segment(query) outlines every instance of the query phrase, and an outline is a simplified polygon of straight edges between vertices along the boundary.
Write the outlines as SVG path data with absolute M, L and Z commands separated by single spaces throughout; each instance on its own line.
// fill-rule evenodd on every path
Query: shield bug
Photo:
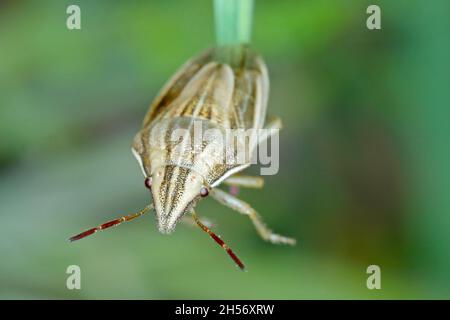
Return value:
M 167 234 L 172 232 L 181 218 L 191 215 L 193 221 L 223 248 L 240 268 L 244 270 L 244 265 L 225 242 L 197 217 L 194 208 L 197 202 L 204 198 L 211 197 L 234 210 L 249 217 L 261 237 L 269 242 L 294 245 L 296 240 L 272 232 L 265 224 L 258 213 L 247 203 L 217 187 L 222 184 L 237 187 L 262 188 L 263 178 L 241 175 L 239 173 L 251 165 L 250 158 L 258 144 L 268 138 L 274 129 L 281 129 L 281 121 L 277 118 L 271 118 L 266 124 L 266 110 L 269 88 L 269 81 L 266 66 L 262 58 L 247 47 L 231 48 L 224 48 L 209 49 L 186 63 L 163 88 L 150 107 L 140 130 L 133 140 L 132 151 L 139 163 L 145 178 L 144 184 L 152 194 L 153 202 L 141 211 L 103 224 L 72 237 L 71 241 L 78 240 L 99 231 L 139 217 L 151 210 L 155 210 L 158 228 L 161 233 Z M 230 133 L 245 129 L 254 132 L 263 128 L 262 134 L 251 134 L 245 139 L 226 139 Z

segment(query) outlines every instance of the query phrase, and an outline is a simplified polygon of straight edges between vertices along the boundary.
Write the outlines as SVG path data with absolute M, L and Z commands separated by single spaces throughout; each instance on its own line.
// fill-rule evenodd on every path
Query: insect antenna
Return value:
M 150 204 L 140 211 L 136 213 L 121 217 L 121 218 L 109 221 L 98 226 L 85 231 L 81 233 L 70 238 L 69 239 L 70 242 L 76 241 L 91 235 L 97 232 L 111 227 L 116 226 L 124 222 L 130 221 L 143 215 L 153 208 L 153 204 Z
M 223 248 L 241 270 L 245 271 L 245 266 L 228 245 L 217 235 L 210 229 L 200 221 L 198 217 L 194 211 L 192 211 L 192 214 L 195 221 L 200 228 L 204 231 L 209 234 L 211 238 Z

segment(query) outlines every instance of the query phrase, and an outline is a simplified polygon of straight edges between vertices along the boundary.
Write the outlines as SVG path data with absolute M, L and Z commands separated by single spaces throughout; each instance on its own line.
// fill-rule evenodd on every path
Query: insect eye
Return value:
M 200 196 L 203 197 L 207 197 L 209 195 L 209 191 L 206 187 L 202 187 L 200 190 Z
M 144 183 L 147 189 L 151 189 L 152 183 L 152 178 L 150 177 L 148 177 L 146 178 Z

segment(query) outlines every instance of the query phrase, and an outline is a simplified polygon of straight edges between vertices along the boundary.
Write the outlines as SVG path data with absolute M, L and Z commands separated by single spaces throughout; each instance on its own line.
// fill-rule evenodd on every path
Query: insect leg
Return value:
M 194 220 L 190 217 L 188 215 L 184 215 L 180 220 L 180 222 L 184 223 L 189 226 L 193 226 L 197 227 L 198 226 L 195 220 L 194 218 Z M 201 221 L 202 223 L 209 228 L 216 226 L 216 224 L 211 220 L 207 218 L 203 217 L 202 216 Z
M 269 120 L 264 128 L 263 135 L 258 138 L 259 142 L 260 143 L 267 139 L 277 132 L 279 130 L 281 130 L 282 126 L 282 122 L 280 118 L 276 116 L 268 116 Z
M 192 211 L 192 215 L 194 220 L 199 227 L 204 231 L 209 234 L 212 239 L 222 247 L 233 260 L 240 269 L 244 271 L 245 270 L 245 266 L 226 243 L 209 228 L 200 221 L 198 217 L 194 211 Z
M 259 214 L 247 203 L 219 189 L 212 189 L 210 193 L 216 200 L 232 209 L 237 211 L 242 214 L 249 216 L 255 227 L 260 236 L 265 240 L 277 244 L 285 244 L 294 245 L 296 244 L 296 240 L 292 238 L 286 237 L 275 233 L 270 229 L 266 225 L 262 220 Z
M 264 185 L 264 180 L 262 177 L 254 176 L 238 175 L 234 175 L 230 177 L 223 181 L 223 183 L 232 186 L 240 187 L 255 188 L 262 188 Z
M 130 221 L 143 215 L 153 208 L 153 207 L 152 203 L 137 213 L 124 216 L 118 219 L 112 220 L 102 224 L 97 227 L 92 228 L 81 233 L 70 238 L 69 239 L 70 242 L 76 241 L 91 235 L 97 232 L 111 227 L 116 226 L 124 222 Z

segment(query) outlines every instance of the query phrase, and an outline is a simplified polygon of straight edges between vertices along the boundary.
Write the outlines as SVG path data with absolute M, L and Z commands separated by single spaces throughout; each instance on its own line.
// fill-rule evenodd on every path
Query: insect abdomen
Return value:
M 207 119 L 225 128 L 257 128 L 263 127 L 265 118 L 269 84 L 267 70 L 262 59 L 246 48 L 242 49 L 241 58 L 232 65 L 224 62 L 217 62 L 215 58 L 221 48 L 210 50 L 194 59 L 186 65 L 172 78 L 152 105 L 144 123 L 144 127 L 148 125 L 155 120 L 180 116 L 191 116 L 195 118 Z
M 264 125 L 268 92 L 268 78 L 265 65 L 261 58 L 252 53 L 248 49 L 244 49 L 238 60 L 234 59 L 232 64 L 216 61 L 217 53 L 214 49 L 194 59 L 182 68 L 169 82 L 161 93 L 155 100 L 144 122 L 144 127 L 136 138 L 133 147 L 143 164 L 144 171 L 149 175 L 152 169 L 164 165 L 175 165 L 194 168 L 211 184 L 221 180 L 225 176 L 237 169 L 249 165 L 249 160 L 242 163 L 234 161 L 227 161 L 222 157 L 217 157 L 211 150 L 212 143 L 203 144 L 201 152 L 174 152 L 177 142 L 172 139 L 173 132 L 177 129 L 184 129 L 189 134 L 193 135 L 194 122 L 202 122 L 202 126 L 209 128 L 215 128 L 223 132 L 228 129 L 260 129 Z M 246 154 L 251 154 L 252 144 L 243 148 Z M 191 146 L 192 149 L 198 150 L 198 146 Z

